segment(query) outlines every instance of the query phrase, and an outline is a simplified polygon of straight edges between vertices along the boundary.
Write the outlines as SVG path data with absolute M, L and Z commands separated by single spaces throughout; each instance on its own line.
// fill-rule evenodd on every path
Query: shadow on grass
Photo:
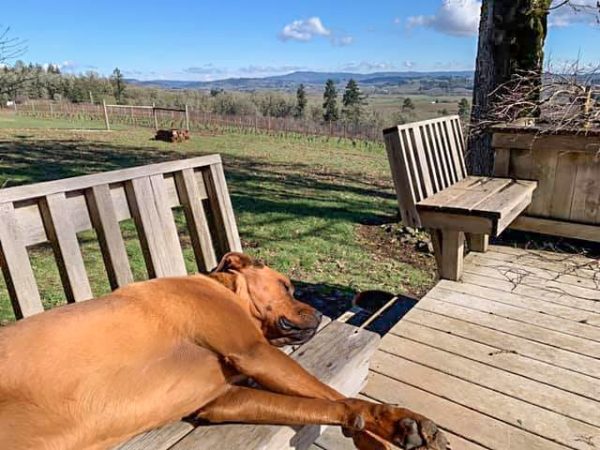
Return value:
M 343 245 L 348 244 L 349 233 L 338 233 L 340 224 L 359 224 L 374 220 L 378 217 L 380 202 L 395 199 L 389 183 L 367 177 L 363 174 L 328 170 L 300 162 L 275 162 L 235 155 L 223 154 L 225 169 L 235 211 L 243 227 L 243 236 L 249 247 L 271 247 L 273 243 L 281 242 L 302 245 L 299 239 L 316 237 Z M 47 181 L 208 154 L 213 152 L 183 149 L 175 144 L 172 149 L 160 149 L 150 145 L 118 145 L 91 140 L 74 138 L 61 140 L 40 139 L 23 132 L 14 140 L 0 140 L 0 185 L 9 186 Z M 356 291 L 348 286 L 332 284 L 310 284 L 297 281 L 298 298 L 313 305 L 330 317 L 337 317 L 349 308 Z M 82 245 L 91 238 L 82 235 Z
M 299 163 L 274 163 L 237 156 L 224 155 L 225 170 L 235 209 L 238 214 L 248 211 L 255 214 L 282 213 L 278 218 L 268 217 L 269 223 L 287 220 L 285 216 L 334 218 L 355 223 L 361 223 L 373 217 L 365 211 L 364 198 L 378 197 L 385 199 L 394 199 L 393 194 L 385 184 L 355 173 L 346 174 L 315 170 L 311 165 Z M 0 140 L 0 182 L 6 187 L 77 176 L 176 159 L 205 155 L 212 152 L 168 150 L 161 150 L 152 147 L 130 146 L 118 146 L 80 139 L 50 140 L 34 139 L 27 135 L 19 135 L 17 141 Z

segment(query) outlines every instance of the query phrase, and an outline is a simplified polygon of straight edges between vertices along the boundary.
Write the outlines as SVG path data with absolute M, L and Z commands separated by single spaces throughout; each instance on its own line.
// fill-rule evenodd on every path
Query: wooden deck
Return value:
M 580 256 L 493 246 L 487 254 L 470 254 L 466 259 L 462 282 L 441 281 L 384 337 L 372 362 L 369 381 L 362 395 L 377 401 L 401 404 L 430 416 L 449 434 L 454 450 L 550 450 L 567 449 L 592 450 L 600 448 L 600 266 L 598 261 Z M 352 449 L 352 444 L 335 429 L 328 429 L 313 446 L 311 450 L 331 450 Z

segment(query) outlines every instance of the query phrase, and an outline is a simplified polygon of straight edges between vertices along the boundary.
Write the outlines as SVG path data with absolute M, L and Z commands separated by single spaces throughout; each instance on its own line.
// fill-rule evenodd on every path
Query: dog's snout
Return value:
M 280 317 L 278 321 L 278 325 L 281 330 L 288 331 L 296 330 L 300 329 L 300 327 L 286 318 L 284 317 Z
M 314 317 L 317 322 L 317 324 L 321 324 L 319 323 L 321 322 L 323 317 L 323 313 L 317 310 L 315 310 L 313 314 Z

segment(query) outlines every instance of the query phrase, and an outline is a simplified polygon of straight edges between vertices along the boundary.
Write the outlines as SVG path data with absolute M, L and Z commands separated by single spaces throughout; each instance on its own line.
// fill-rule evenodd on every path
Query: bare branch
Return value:
M 27 49 L 26 42 L 20 38 L 14 37 L 10 37 L 10 27 L 4 27 L 0 24 L 0 64 L 4 64 L 9 61 L 17 58 L 23 55 Z
M 577 59 L 559 70 L 554 70 L 549 66 L 543 75 L 533 71 L 522 71 L 513 75 L 510 81 L 501 85 L 490 94 L 491 107 L 487 115 L 477 123 L 472 124 L 471 133 L 480 133 L 493 125 L 504 124 L 522 124 L 523 119 L 533 117 L 543 133 L 555 133 L 564 130 L 579 130 L 600 129 L 600 67 L 583 67 Z

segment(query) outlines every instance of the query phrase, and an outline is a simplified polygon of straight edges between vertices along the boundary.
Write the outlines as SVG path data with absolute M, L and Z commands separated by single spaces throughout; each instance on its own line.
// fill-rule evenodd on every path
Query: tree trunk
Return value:
M 541 76 L 543 61 L 543 47 L 547 32 L 547 18 L 551 0 L 483 0 L 479 33 L 479 41 L 474 84 L 473 103 L 471 115 L 471 129 L 477 128 L 480 121 L 485 120 L 494 103 L 494 92 L 500 86 L 510 81 L 515 73 L 534 73 L 538 76 L 531 81 L 536 86 L 541 85 Z M 467 162 L 470 173 L 477 175 L 491 175 L 493 171 L 494 155 L 491 145 L 491 131 L 478 128 L 478 132 L 470 134 L 468 143 Z M 539 95 L 539 90 L 534 90 L 534 95 Z

